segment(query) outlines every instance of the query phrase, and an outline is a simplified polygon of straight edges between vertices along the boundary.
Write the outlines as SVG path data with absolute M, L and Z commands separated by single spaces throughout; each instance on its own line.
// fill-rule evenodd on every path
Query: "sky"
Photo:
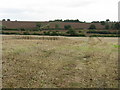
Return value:
M 69 19 L 78 19 L 81 21 L 89 21 L 87 22 L 96 21 L 102 21 L 108 19 L 109 19 L 112 21 L 118 21 L 118 4 L 119 0 L 0 0 L 0 20 L 5 19 L 11 19 L 12 21 L 16 20 L 21 21 L 45 21 L 57 19 L 64 19 L 62 20 Z

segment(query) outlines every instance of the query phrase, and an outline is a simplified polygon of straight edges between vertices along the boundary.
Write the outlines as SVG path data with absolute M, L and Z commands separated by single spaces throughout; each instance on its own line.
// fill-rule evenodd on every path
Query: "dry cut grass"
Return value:
M 117 88 L 118 86 L 118 82 L 117 77 L 118 73 L 117 69 L 118 65 L 118 49 L 112 45 L 117 45 L 117 42 L 108 42 L 104 41 L 104 38 L 100 38 L 103 40 L 101 42 L 95 38 L 90 40 L 87 38 L 77 38 L 53 37 L 48 37 L 28 36 L 3 36 L 3 87 L 6 88 L 20 88 L 18 87 L 27 88 L 79 88 Z

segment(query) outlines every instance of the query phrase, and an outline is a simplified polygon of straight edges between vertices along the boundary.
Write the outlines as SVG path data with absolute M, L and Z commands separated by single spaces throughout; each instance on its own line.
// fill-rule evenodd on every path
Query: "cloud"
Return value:
M 0 17 L 1 19 L 6 18 L 21 20 L 45 20 L 61 19 L 78 19 L 87 21 L 98 20 L 104 20 L 108 18 L 111 20 L 117 20 L 117 9 L 118 1 L 120 0 L 2 0 L 0 4 Z
M 18 13 L 22 13 L 26 11 L 23 9 L 11 8 L 0 8 L 0 13 L 10 13 L 8 14 L 15 13 L 13 14 Z
M 42 9 L 40 10 L 38 10 L 30 8 L 0 8 L 0 13 L 5 14 L 22 14 L 27 13 L 25 14 L 30 13 L 44 13 L 46 11 Z
M 81 7 L 89 5 L 96 2 L 96 0 L 50 0 L 50 2 L 46 2 L 46 6 L 47 5 L 51 7 L 58 7 L 71 8 L 75 8 L 73 7 L 77 8 L 75 7 Z M 48 0 L 46 0 L 46 1 L 47 1 Z M 45 3 L 44 2 L 44 4 L 45 4 Z
M 94 3 L 93 1 L 82 1 L 78 2 L 75 2 L 67 4 L 65 5 L 68 7 L 74 8 L 83 7 L 90 5 Z

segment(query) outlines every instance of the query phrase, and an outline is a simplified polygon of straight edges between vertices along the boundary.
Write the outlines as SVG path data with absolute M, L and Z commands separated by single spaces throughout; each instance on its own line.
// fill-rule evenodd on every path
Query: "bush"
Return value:
M 101 25 L 105 25 L 105 21 L 101 21 Z
M 50 31 L 46 31 L 42 34 L 46 35 L 50 35 Z
M 96 27 L 93 23 L 92 25 L 90 25 L 89 29 L 96 29 Z
M 65 25 L 64 28 L 66 30 L 68 30 L 72 28 L 71 25 Z
M 53 36 L 58 36 L 59 35 L 57 31 L 53 31 L 49 34 Z
M 81 34 L 78 36 L 85 37 L 85 35 L 83 34 Z
M 30 35 L 30 33 L 29 32 L 25 32 L 22 34 L 26 35 Z
M 55 29 L 59 29 L 59 25 L 57 23 L 55 26 Z
M 120 37 L 120 35 L 93 35 L 90 37 Z
M 58 35 L 61 36 L 66 36 L 66 32 L 58 32 Z
M 77 36 L 78 34 L 74 29 L 70 29 L 67 31 L 67 35 L 68 34 L 71 36 Z
M 105 29 L 108 29 L 106 30 L 110 29 L 110 27 L 107 23 L 107 25 L 105 25 Z
M 22 31 L 25 31 L 25 29 L 23 28 L 19 29 Z
M 90 33 L 101 34 L 119 34 L 116 32 L 104 31 L 89 31 L 86 33 Z
M 120 30 L 120 23 L 115 23 L 114 27 L 115 29 Z
M 33 33 L 33 35 L 42 35 L 38 33 L 37 33 Z
M 2 31 L 2 34 L 12 35 L 10 34 L 18 35 L 22 35 L 18 32 L 6 32 Z
M 82 33 L 82 31 L 79 31 L 79 33 Z

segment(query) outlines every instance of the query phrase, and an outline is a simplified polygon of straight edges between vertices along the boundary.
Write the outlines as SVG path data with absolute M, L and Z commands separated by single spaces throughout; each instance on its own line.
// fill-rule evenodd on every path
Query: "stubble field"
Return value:
M 2 84 L 4 88 L 57 88 L 108 88 L 117 88 L 118 86 L 118 49 L 117 45 L 118 43 L 118 39 L 116 38 L 98 38 L 94 37 L 90 38 L 86 37 L 58 37 L 36 36 L 14 36 L 16 35 L 11 36 L 3 35 L 2 38 L 3 38 L 2 43 L 3 46 L 2 51 L 3 49 L 2 56 L 2 60 L 3 72 L 2 70 L 3 77 Z

